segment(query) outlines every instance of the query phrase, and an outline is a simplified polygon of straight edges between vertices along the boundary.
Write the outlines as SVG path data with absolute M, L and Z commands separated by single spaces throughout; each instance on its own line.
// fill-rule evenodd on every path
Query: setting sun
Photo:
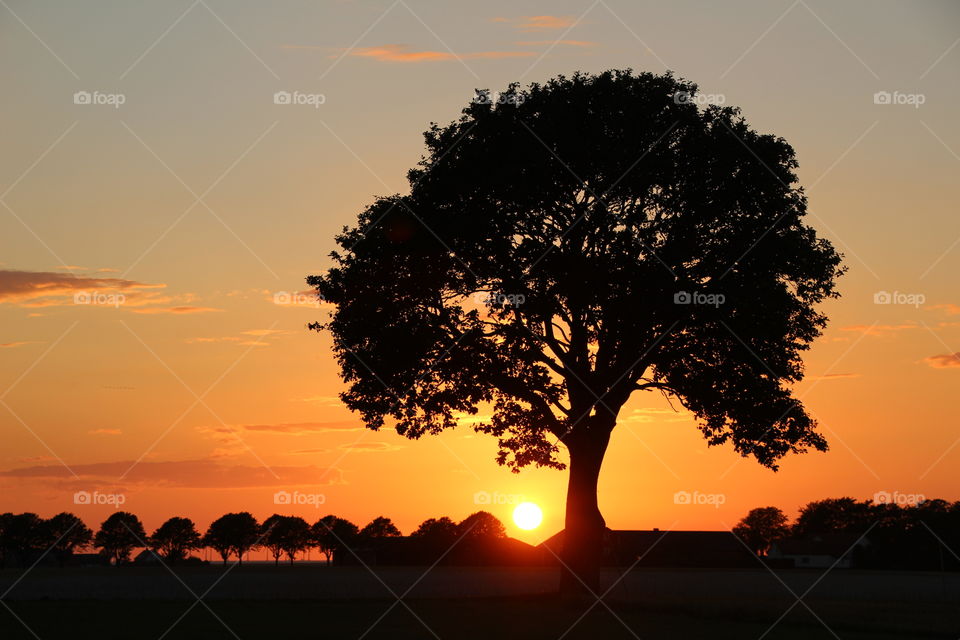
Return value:
M 520 528 L 526 530 L 531 530 L 537 527 L 541 524 L 543 516 L 542 511 L 538 505 L 529 502 L 525 502 L 520 504 L 514 509 L 513 518 L 516 525 Z

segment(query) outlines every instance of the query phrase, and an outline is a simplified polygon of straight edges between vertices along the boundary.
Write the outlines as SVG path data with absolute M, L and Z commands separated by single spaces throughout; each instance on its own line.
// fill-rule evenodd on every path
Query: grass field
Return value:
M 799 595 L 810 585 L 817 587 L 799 603 L 779 581 L 765 572 L 653 570 L 632 572 L 609 594 L 607 604 L 562 602 L 548 593 L 556 573 L 547 570 L 436 568 L 418 583 L 424 568 L 354 568 L 252 566 L 229 571 L 214 566 L 177 570 L 177 577 L 162 567 L 71 569 L 38 568 L 30 572 L 7 570 L 0 572 L 0 592 L 9 591 L 0 608 L 0 638 L 44 640 L 198 638 L 388 638 L 394 640 L 413 638 L 541 638 L 744 639 L 827 639 L 960 638 L 960 607 L 953 591 L 954 578 L 924 574 L 837 573 L 814 585 L 819 573 L 785 572 L 780 579 Z M 414 582 L 417 586 L 400 603 L 389 591 L 402 595 Z

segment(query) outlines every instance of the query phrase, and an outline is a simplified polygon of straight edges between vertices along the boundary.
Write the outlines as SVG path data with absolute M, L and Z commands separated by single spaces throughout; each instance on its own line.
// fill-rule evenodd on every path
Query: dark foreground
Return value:
M 960 638 L 960 575 L 847 572 L 809 572 L 642 570 L 631 572 L 608 593 L 603 602 L 562 603 L 546 592 L 555 588 L 555 571 L 540 568 L 504 569 L 436 568 L 424 575 L 425 568 L 349 568 L 252 566 L 227 570 L 213 566 L 170 571 L 162 567 L 122 568 L 3 570 L 0 580 L 0 639 L 17 639 L 238 638 L 370 638 L 535 639 L 574 638 L 711 639 L 815 639 Z M 610 571 L 604 580 L 612 586 L 620 575 Z

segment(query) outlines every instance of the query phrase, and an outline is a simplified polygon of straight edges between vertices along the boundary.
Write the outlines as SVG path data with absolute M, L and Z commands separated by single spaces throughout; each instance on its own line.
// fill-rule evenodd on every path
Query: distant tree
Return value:
M 810 502 L 802 508 L 793 529 L 793 533 L 798 536 L 807 536 L 819 534 L 840 532 L 851 533 L 863 533 L 874 523 L 873 514 L 874 510 L 870 502 L 862 502 L 850 497 L 844 497 Z
M 215 550 L 221 557 L 224 565 L 232 552 L 238 557 L 238 564 L 242 565 L 243 555 L 258 546 L 261 534 L 261 529 L 255 518 L 247 512 L 225 514 L 211 523 L 203 537 L 202 544 Z
M 841 258 L 805 221 L 807 201 L 797 181 L 795 152 L 783 138 L 753 131 L 734 107 L 700 107 L 695 84 L 666 75 L 616 70 L 557 78 L 523 89 L 513 83 L 495 100 L 473 100 L 449 126 L 434 125 L 425 133 L 426 155 L 408 174 L 409 194 L 381 197 L 359 214 L 356 225 L 339 235 L 331 269 L 306 280 L 334 310 L 330 320 L 310 327 L 331 332 L 341 375 L 349 386 L 340 398 L 373 430 L 389 425 L 411 440 L 456 426 L 466 414 L 492 413 L 473 427 L 499 439 L 498 462 L 517 470 L 528 465 L 570 468 L 566 508 L 564 592 L 597 589 L 605 523 L 597 502 L 598 476 L 619 413 L 635 391 L 653 391 L 673 397 L 693 414 L 709 445 L 727 444 L 773 470 L 784 455 L 828 447 L 813 420 L 790 391 L 803 374 L 801 355 L 827 324 L 815 305 L 834 296 Z
M 5 545 L 21 566 L 25 566 L 33 553 L 40 550 L 46 550 L 49 544 L 46 531 L 43 525 L 43 520 L 35 513 L 26 512 L 18 514 L 11 514 L 6 518 L 3 532 Z
M 334 558 L 336 554 L 353 544 L 359 534 L 358 526 L 347 520 L 333 515 L 327 515 L 320 519 L 312 526 L 311 531 L 314 543 L 324 556 L 328 566 Z
M 14 554 L 8 535 L 10 523 L 14 517 L 14 513 L 7 512 L 0 514 L 0 568 L 6 567 L 6 563 L 11 560 Z
M 303 552 L 313 545 L 313 540 L 310 525 L 302 518 L 298 516 L 286 516 L 284 523 L 283 550 L 287 554 L 290 564 L 293 564 L 296 554 Z
M 151 547 L 171 564 L 184 559 L 190 551 L 201 548 L 201 537 L 191 519 L 180 517 L 172 517 L 163 523 L 151 536 L 149 540 Z
M 229 517 L 231 514 L 227 514 L 213 521 L 209 526 L 202 539 L 202 544 L 206 547 L 213 549 L 221 558 L 224 565 L 225 565 L 233 548 L 233 540 L 231 535 Z
M 101 525 L 94 538 L 94 546 L 100 549 L 102 554 L 108 557 L 118 566 L 129 561 L 130 555 L 134 548 L 147 546 L 146 535 L 142 523 L 135 514 L 119 511 L 110 515 Z
M 733 533 L 737 536 L 759 556 L 765 556 L 773 543 L 787 536 L 790 532 L 787 516 L 778 508 L 773 506 L 752 509 L 733 529 Z
M 285 542 L 284 537 L 283 522 L 284 516 L 277 514 L 273 514 L 264 521 L 261 525 L 261 531 L 260 535 L 262 544 L 269 552 L 275 560 L 275 565 L 279 564 L 279 559 L 283 554 Z
M 45 521 L 43 525 L 46 530 L 46 536 L 57 556 L 59 565 L 63 566 L 68 558 L 78 550 L 85 548 L 92 542 L 93 533 L 80 518 L 71 513 L 62 512 Z
M 313 542 L 310 525 L 300 517 L 274 514 L 264 521 L 262 528 L 263 545 L 268 549 L 275 559 L 275 564 L 279 564 L 279 559 L 285 552 L 292 565 L 296 554 L 308 548 Z
M 441 548 L 445 548 L 452 544 L 458 535 L 458 526 L 448 517 L 444 516 L 439 518 L 431 518 L 424 521 L 411 535 L 412 538 L 419 539 L 434 547 Z
M 379 516 L 362 528 L 359 533 L 360 538 L 367 540 L 401 536 L 401 533 L 389 518 L 383 516 Z
M 478 540 L 486 540 L 506 537 L 506 529 L 502 522 L 490 513 L 485 511 L 479 511 L 470 515 L 457 525 L 458 535 L 469 539 Z

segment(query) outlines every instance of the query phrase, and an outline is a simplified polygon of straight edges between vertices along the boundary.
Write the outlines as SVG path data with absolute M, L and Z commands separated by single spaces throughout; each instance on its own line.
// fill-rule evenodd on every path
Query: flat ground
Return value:
M 960 638 L 960 574 L 786 571 L 773 574 L 765 570 L 635 570 L 623 577 L 613 570 L 604 575 L 605 602 L 561 603 L 552 595 L 558 579 L 555 568 L 385 568 L 253 565 L 236 568 L 213 566 L 176 569 L 176 575 L 162 567 L 37 569 L 0 570 L 0 639 L 9 639 L 216 638 L 388 638 L 395 640 L 410 638 L 588 638 L 697 639 L 825 639 Z

